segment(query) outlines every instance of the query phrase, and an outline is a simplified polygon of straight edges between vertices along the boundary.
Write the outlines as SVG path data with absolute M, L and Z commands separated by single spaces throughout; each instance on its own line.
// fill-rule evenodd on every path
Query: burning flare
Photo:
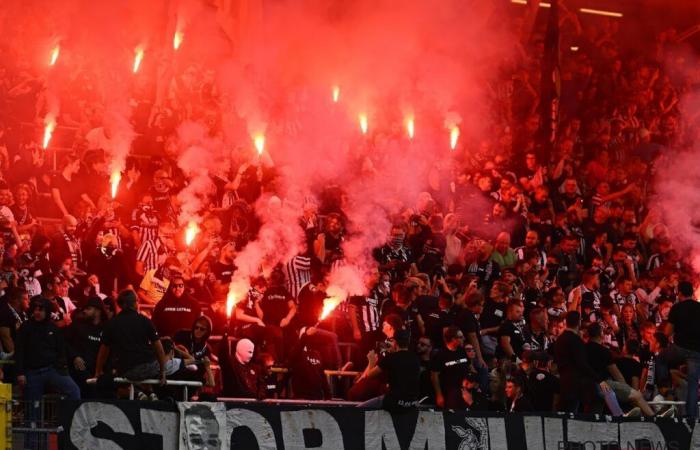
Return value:
M 198 226 L 195 222 L 191 221 L 188 225 L 185 232 L 185 242 L 187 246 L 191 245 L 194 239 L 199 232 L 200 230 Z
M 265 136 L 262 134 L 256 134 L 253 139 L 258 155 L 259 156 L 261 156 L 264 150 L 265 144 Z
M 329 297 L 323 300 L 323 306 L 321 314 L 319 318 L 319 322 L 320 322 L 327 318 L 329 314 L 333 312 L 336 307 L 342 302 L 342 299 L 338 297 Z
M 49 65 L 53 67 L 56 63 L 60 53 L 60 47 L 58 44 L 52 49 L 50 61 Z
M 236 296 L 233 290 L 229 290 L 226 301 L 226 315 L 227 319 L 230 319 L 233 310 L 238 301 Z
M 336 103 L 339 101 L 340 90 L 339 86 L 334 86 L 333 89 L 332 94 L 333 102 Z
M 110 175 L 111 195 L 112 199 L 116 198 L 116 196 L 118 189 L 119 184 L 121 180 L 121 172 L 117 170 L 116 170 Z
M 50 114 L 45 117 L 45 123 L 43 143 L 43 149 L 47 149 L 48 146 L 56 126 L 56 121 L 53 115 Z
M 453 151 L 456 147 L 459 137 L 460 131 L 458 127 L 457 126 L 453 126 L 450 131 L 450 146 Z
M 406 128 L 408 135 L 410 139 L 413 139 L 414 135 L 414 131 L 415 125 L 413 116 L 406 119 Z
M 367 134 L 368 128 L 368 122 L 367 115 L 363 113 L 362 113 L 360 114 L 359 115 L 359 121 L 362 134 Z
M 174 50 L 178 50 L 182 42 L 184 37 L 184 33 L 181 31 L 176 31 L 174 35 L 173 42 L 173 46 Z
M 139 69 L 144 56 L 144 52 L 143 48 L 140 46 L 135 49 L 135 55 L 133 65 L 133 73 L 137 73 Z

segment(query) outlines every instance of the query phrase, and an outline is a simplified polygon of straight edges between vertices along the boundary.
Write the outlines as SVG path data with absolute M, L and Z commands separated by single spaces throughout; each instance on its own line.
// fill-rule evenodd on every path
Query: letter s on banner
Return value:
M 134 435 L 134 430 L 128 418 L 122 410 L 113 405 L 98 402 L 82 403 L 74 413 L 70 429 L 70 436 L 71 442 L 77 449 L 106 450 L 123 450 L 121 446 L 112 441 L 104 439 L 98 438 L 92 435 L 92 428 L 97 426 L 98 422 L 103 422 L 108 426 L 116 433 L 120 433 Z
M 271 425 L 264 416 L 256 412 L 245 409 L 235 408 L 229 409 L 226 413 L 226 426 L 229 442 L 234 429 L 241 426 L 248 427 L 255 436 L 260 450 L 277 450 L 274 431 Z M 228 449 L 228 441 L 224 447 Z
M 391 415 L 385 410 L 374 410 L 365 412 L 365 450 L 383 450 L 382 443 L 387 450 L 400 450 L 400 445 Z M 444 450 L 446 446 L 443 414 L 439 412 L 420 411 L 417 420 L 413 435 L 408 450 L 421 450 L 427 448 L 434 450 Z
M 296 411 L 285 411 L 281 412 L 281 420 L 284 445 L 285 449 L 304 450 L 302 449 L 313 448 L 320 450 L 344 450 L 343 437 L 339 425 L 332 415 L 323 410 L 313 409 Z M 307 447 L 304 438 L 303 429 L 315 429 L 321 432 L 322 445 L 318 447 Z

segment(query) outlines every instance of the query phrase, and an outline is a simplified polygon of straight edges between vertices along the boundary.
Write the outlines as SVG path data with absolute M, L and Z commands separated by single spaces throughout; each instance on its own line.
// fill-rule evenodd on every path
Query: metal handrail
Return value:
M 118 384 L 129 384 L 129 399 L 133 401 L 135 392 L 134 386 L 135 384 L 148 385 L 159 385 L 161 384 L 160 380 L 155 379 L 135 380 L 131 380 L 121 377 L 115 377 L 112 381 Z M 188 391 L 189 387 L 194 387 L 198 388 L 203 386 L 203 383 L 198 381 L 176 380 L 166 380 L 165 386 L 178 386 L 184 388 L 183 395 L 183 401 L 189 400 Z M 97 384 L 97 378 L 91 378 L 85 381 L 88 384 Z

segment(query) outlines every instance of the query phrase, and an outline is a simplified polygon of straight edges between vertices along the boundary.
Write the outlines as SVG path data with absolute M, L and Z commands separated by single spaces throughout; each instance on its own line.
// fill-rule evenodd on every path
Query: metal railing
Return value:
M 16 448 L 31 450 L 51 450 L 58 449 L 58 434 L 61 430 L 58 421 L 58 404 L 61 396 L 53 395 L 45 395 L 41 401 L 12 400 L 10 403 L 11 407 L 11 444 Z

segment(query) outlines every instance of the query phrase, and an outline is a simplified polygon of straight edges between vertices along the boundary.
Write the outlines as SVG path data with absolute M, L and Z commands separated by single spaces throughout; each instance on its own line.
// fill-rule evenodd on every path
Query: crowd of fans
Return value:
M 318 322 L 328 272 L 343 259 L 345 220 L 342 186 L 325 186 L 299 210 L 299 225 L 306 235 L 306 251 L 257 279 L 228 322 L 223 309 L 237 253 L 255 237 L 260 224 L 252 206 L 263 192 L 275 192 L 277 172 L 254 161 L 240 163 L 231 173 L 211 175 L 217 189 L 197 240 L 187 248 L 178 224 L 176 195 L 186 183 L 170 148 L 178 124 L 185 120 L 202 122 L 214 134 L 219 133 L 218 95 L 212 72 L 192 65 L 173 79 L 163 104 L 152 106 L 143 88 L 133 91 L 134 154 L 152 155 L 129 158 L 116 199 L 110 197 L 104 147 L 110 143 L 110 123 L 102 122 L 100 99 L 89 71 L 75 73 L 64 93 L 55 144 L 68 143 L 52 163 L 39 144 L 46 86 L 15 47 L 0 47 L 0 216 L 1 269 L 0 339 L 5 381 L 21 386 L 26 399 L 37 400 L 51 388 L 75 399 L 121 395 L 109 381 L 112 377 L 202 380 L 199 398 L 223 397 L 331 399 L 324 369 L 356 369 L 361 375 L 342 395 L 370 406 L 413 407 L 420 403 L 474 411 L 602 411 L 605 405 L 614 416 L 633 409 L 648 416 L 675 412 L 651 408 L 647 401 L 697 399 L 697 372 L 682 350 L 699 343 L 693 339 L 672 343 L 686 316 L 674 311 L 676 303 L 693 297 L 692 272 L 676 249 L 658 211 L 648 205 L 656 166 L 683 137 L 678 102 L 689 80 L 673 81 L 662 67 L 675 33 L 663 32 L 643 52 L 620 49 L 616 21 L 599 20 L 583 30 L 576 17 L 564 11 L 562 22 L 573 28 L 578 51 L 563 50 L 560 131 L 554 150 L 546 153 L 537 141 L 541 38 L 524 44 L 521 56 L 492 87 L 493 123 L 489 137 L 456 155 L 452 171 L 436 167 L 418 199 L 394 219 L 385 245 L 374 250 L 377 269 L 364 296 L 352 296 L 326 320 Z M 165 389 L 142 387 L 139 400 L 174 395 Z

